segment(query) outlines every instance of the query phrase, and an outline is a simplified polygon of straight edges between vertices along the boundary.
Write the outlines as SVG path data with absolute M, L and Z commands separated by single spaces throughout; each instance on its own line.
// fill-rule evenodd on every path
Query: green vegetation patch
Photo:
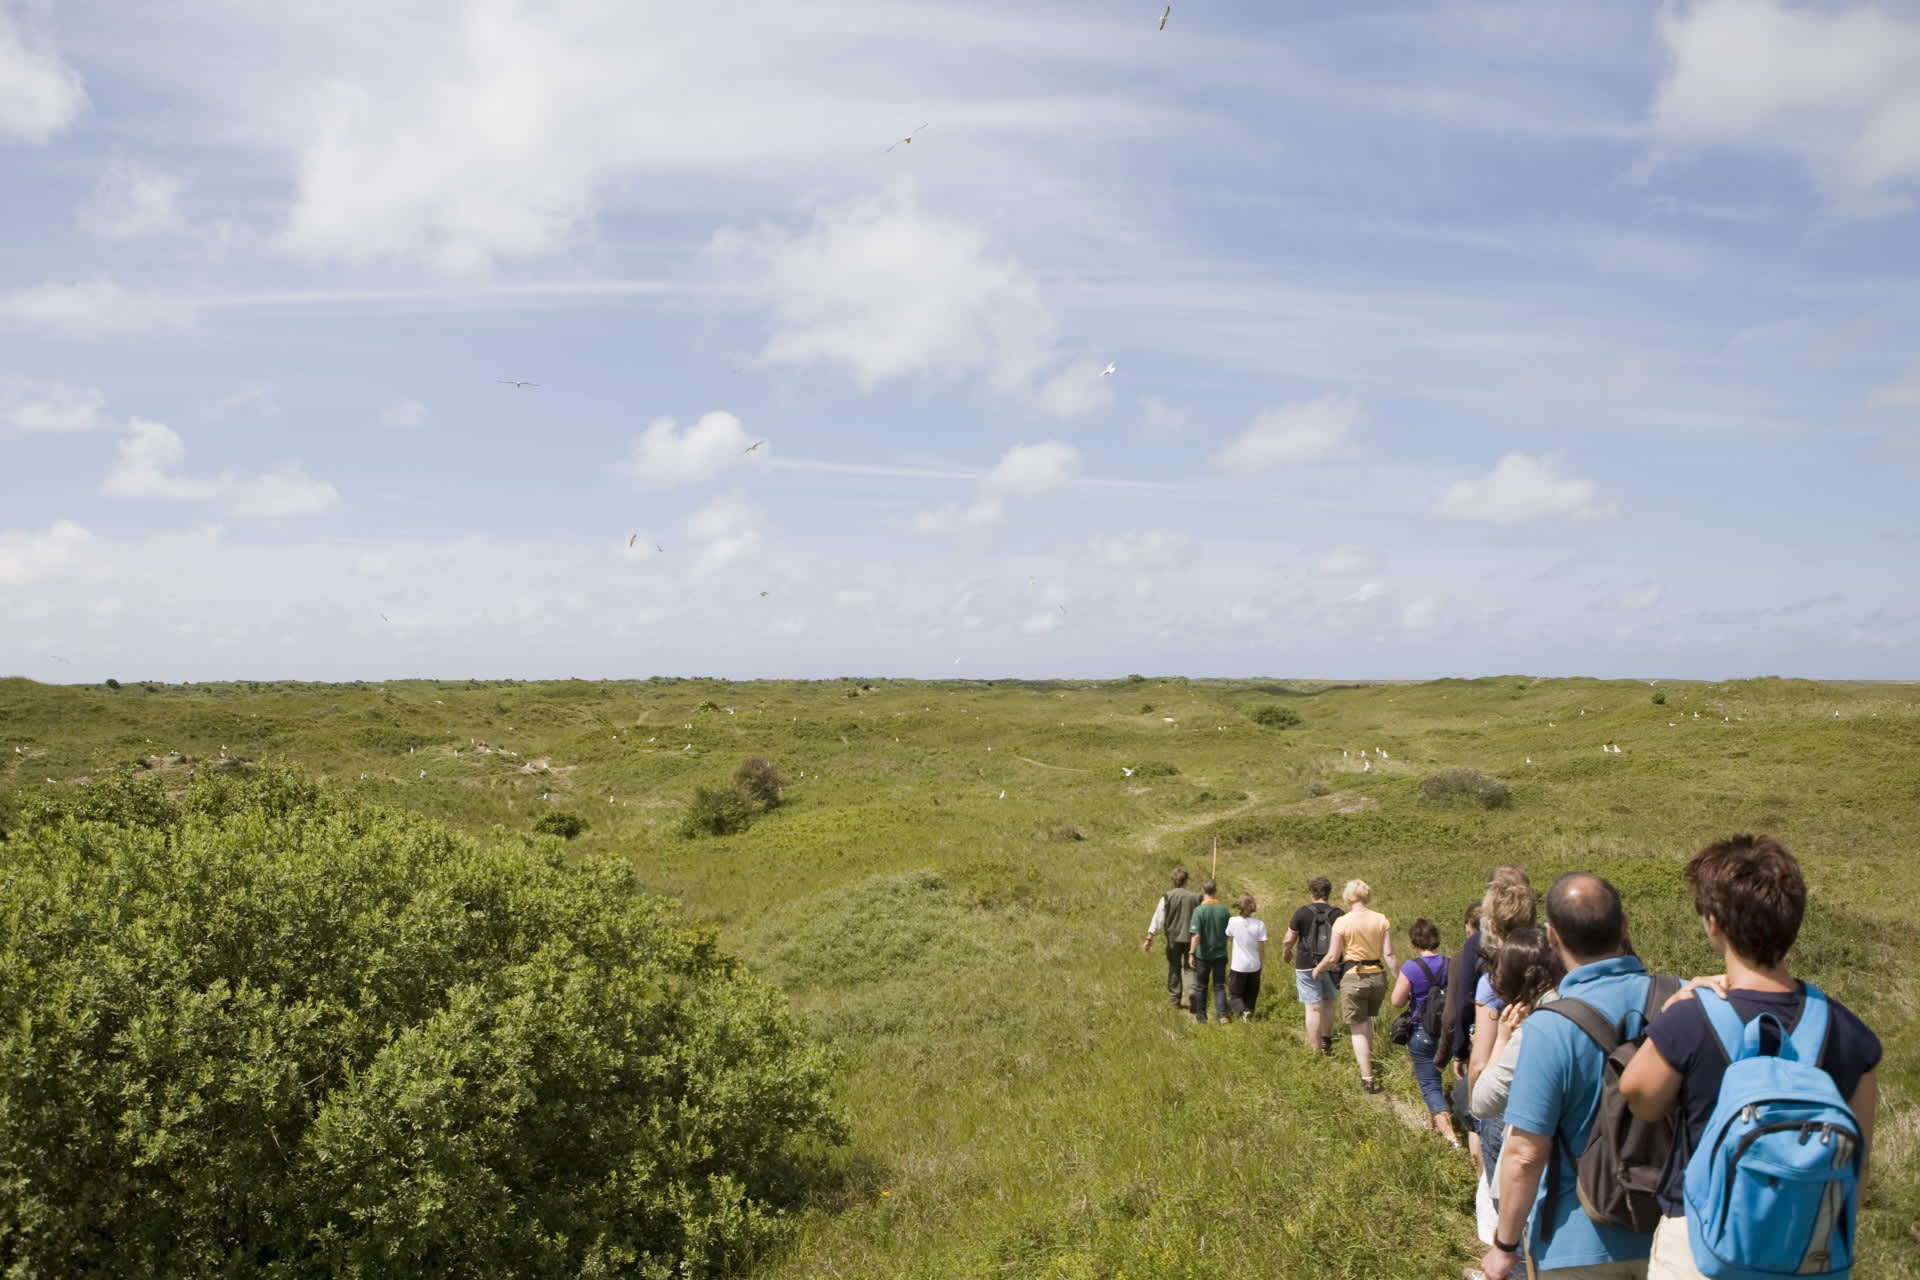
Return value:
M 1422 779 L 1419 785 L 1420 794 L 1427 800 L 1440 803 L 1463 803 L 1489 809 L 1509 807 L 1511 800 L 1510 788 L 1505 781 L 1469 767 L 1455 766 L 1443 769 Z

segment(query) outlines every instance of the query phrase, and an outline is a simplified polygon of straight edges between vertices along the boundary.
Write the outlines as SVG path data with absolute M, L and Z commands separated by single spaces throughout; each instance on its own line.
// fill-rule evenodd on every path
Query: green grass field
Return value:
M 1204 868 L 1216 837 L 1224 893 L 1254 892 L 1276 941 L 1311 874 L 1369 879 L 1400 940 L 1417 915 L 1439 920 L 1448 949 L 1492 865 L 1525 864 L 1537 885 L 1572 867 L 1601 871 L 1625 893 L 1637 949 L 1653 964 L 1691 974 L 1713 966 L 1678 873 L 1705 841 L 1746 829 L 1777 834 L 1802 859 L 1814 898 L 1794 965 L 1863 1014 L 1887 1048 L 1860 1280 L 1920 1276 L 1920 955 L 1902 939 L 1920 915 L 1920 685 L 1694 684 L 1505 678 L 1339 687 L 1259 681 L 736 683 L 701 681 L 54 687 L 0 680 L 0 805 L 127 768 L 176 777 L 220 759 L 285 759 L 336 787 L 472 828 L 527 829 L 549 809 L 578 813 L 591 825 L 573 847 L 629 856 L 642 880 L 722 925 L 728 945 L 784 988 L 839 1051 L 851 1142 L 823 1168 L 788 1248 L 755 1269 L 763 1277 L 1456 1276 L 1475 1256 L 1469 1170 L 1440 1140 L 1405 1124 L 1419 1097 L 1403 1054 L 1383 1047 L 1386 1098 L 1363 1097 L 1349 1057 L 1316 1060 L 1298 1043 L 1298 1010 L 1274 944 L 1261 1020 L 1201 1029 L 1166 1008 L 1163 959 L 1138 947 L 1172 865 Z M 789 779 L 784 805 L 740 836 L 688 841 L 675 833 L 693 786 L 722 783 L 749 753 L 769 755 Z M 1419 778 L 1450 764 L 1477 767 L 1512 784 L 1510 809 L 1439 807 L 1419 797 Z M 1249 714 L 1271 704 L 1297 711 L 1299 728 L 1262 728 Z

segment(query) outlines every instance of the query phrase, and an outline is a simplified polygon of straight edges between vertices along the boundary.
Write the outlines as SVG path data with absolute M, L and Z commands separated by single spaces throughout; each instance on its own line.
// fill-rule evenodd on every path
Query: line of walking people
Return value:
M 1308 1046 L 1330 1056 L 1338 1027 L 1345 1027 L 1364 1090 L 1375 1094 L 1374 1023 L 1387 1004 L 1404 1009 L 1389 1037 L 1405 1046 L 1435 1134 L 1470 1153 L 1476 1169 L 1476 1214 L 1487 1280 L 1527 1275 L 1562 1280 L 1695 1280 L 1779 1275 L 1848 1276 L 1874 1129 L 1881 1042 L 1854 1013 L 1785 967 L 1806 910 L 1806 885 L 1796 860 L 1773 838 L 1739 836 L 1705 847 L 1684 870 L 1697 917 L 1725 972 L 1689 980 L 1649 973 L 1634 951 L 1620 893 L 1599 875 L 1569 872 L 1538 896 L 1524 868 L 1498 867 L 1462 918 L 1465 938 L 1452 956 L 1442 954 L 1439 927 L 1421 918 L 1406 931 L 1414 955 L 1397 964 L 1391 920 L 1372 908 L 1372 887 L 1352 879 L 1334 907 L 1330 880 L 1316 876 L 1282 939 L 1283 960 L 1293 966 Z M 1248 896 L 1230 920 L 1211 881 L 1194 895 L 1177 869 L 1147 933 L 1165 937 L 1169 998 L 1204 1023 L 1207 983 L 1214 985 L 1220 1018 L 1252 1016 L 1267 935 Z M 1230 994 L 1219 995 L 1216 963 L 1223 966 Z

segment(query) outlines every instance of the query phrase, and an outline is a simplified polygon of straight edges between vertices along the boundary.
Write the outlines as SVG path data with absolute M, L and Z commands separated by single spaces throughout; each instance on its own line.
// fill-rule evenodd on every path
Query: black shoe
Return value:
M 1361 1079 L 1361 1084 L 1364 1092 L 1371 1095 L 1383 1092 L 1382 1088 L 1373 1078 L 1364 1076 Z

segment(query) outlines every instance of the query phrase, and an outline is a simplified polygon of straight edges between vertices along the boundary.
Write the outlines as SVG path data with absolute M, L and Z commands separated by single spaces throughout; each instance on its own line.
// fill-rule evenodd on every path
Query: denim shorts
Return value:
M 1332 971 L 1323 974 L 1317 979 L 1313 977 L 1311 969 L 1296 969 L 1296 992 L 1299 1004 L 1310 1005 L 1334 1001 L 1337 997 L 1337 980 Z

